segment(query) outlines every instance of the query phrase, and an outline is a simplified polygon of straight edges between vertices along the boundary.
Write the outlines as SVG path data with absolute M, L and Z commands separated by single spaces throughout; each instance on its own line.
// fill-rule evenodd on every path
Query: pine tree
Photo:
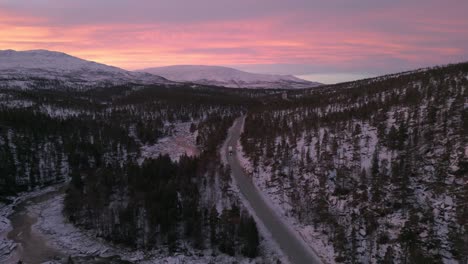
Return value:
M 380 174 L 379 161 L 379 149 L 377 146 L 372 158 L 371 170 L 372 184 L 372 202 L 376 204 L 380 204 L 382 197 L 382 175 Z
M 217 234 L 218 230 L 219 221 L 217 209 L 213 206 L 210 211 L 209 223 L 210 227 L 210 240 L 212 245 L 216 245 L 218 242 Z
M 382 262 L 382 264 L 392 264 L 396 262 L 394 255 L 394 251 L 392 246 L 388 246 L 386 251 L 385 254 L 384 258 Z

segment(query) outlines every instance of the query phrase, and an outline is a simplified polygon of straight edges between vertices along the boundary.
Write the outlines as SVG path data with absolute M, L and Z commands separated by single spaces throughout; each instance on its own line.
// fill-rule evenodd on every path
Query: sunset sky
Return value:
M 346 0 L 195 0 L 142 0 L 138 1 L 122 0 L 0 0 L 0 49 L 28 50 L 33 49 L 45 49 L 65 52 L 71 55 L 131 70 L 149 67 L 179 64 L 214 65 L 229 66 L 254 72 L 292 74 L 305 78 L 329 83 L 395 72 L 433 65 L 468 61 L 468 0 L 399 0 L 387 1 L 365 0 L 354 1 Z

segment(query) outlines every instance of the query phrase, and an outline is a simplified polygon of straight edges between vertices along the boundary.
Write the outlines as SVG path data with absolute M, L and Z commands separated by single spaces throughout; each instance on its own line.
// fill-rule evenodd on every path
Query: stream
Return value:
M 61 193 L 63 189 L 55 191 L 49 192 L 26 200 L 18 204 L 15 209 L 13 214 L 9 216 L 12 226 L 12 230 L 8 233 L 7 238 L 19 244 L 18 245 L 16 251 L 17 258 L 14 263 L 20 260 L 25 263 L 29 264 L 42 263 L 46 261 L 64 259 L 65 255 L 53 248 L 48 246 L 47 242 L 44 237 L 37 233 L 32 231 L 32 227 L 37 221 L 37 216 L 30 212 L 26 207 L 43 202 Z
M 63 194 L 66 187 L 64 186 L 56 190 L 31 198 L 25 200 L 16 205 L 12 214 L 8 217 L 11 222 L 12 230 L 7 234 L 7 238 L 17 243 L 16 249 L 7 263 L 16 264 L 19 260 L 24 264 L 38 264 L 50 261 L 54 263 L 68 263 L 69 255 L 64 252 L 50 246 L 46 237 L 31 228 L 38 221 L 38 216 L 32 211 L 28 209 L 28 207 L 42 203 L 59 195 Z M 108 257 L 90 256 L 73 256 L 73 264 L 88 263 L 111 263 L 115 264 L 119 263 L 131 263 L 126 261 L 121 260 L 119 256 Z

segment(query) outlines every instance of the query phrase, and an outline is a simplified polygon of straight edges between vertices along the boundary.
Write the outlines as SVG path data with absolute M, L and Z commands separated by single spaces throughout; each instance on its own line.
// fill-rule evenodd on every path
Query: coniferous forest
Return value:
M 468 64 L 464 63 L 309 89 L 286 90 L 248 90 L 184 84 L 170 85 L 153 85 L 131 84 L 83 89 L 70 89 L 60 83 L 38 78 L 33 80 L 33 87 L 22 89 L 6 86 L 0 87 L 0 202 L 9 202 L 14 195 L 60 183 L 66 184 L 63 213 L 69 222 L 106 240 L 133 249 L 160 249 L 169 254 L 183 253 L 188 248 L 199 250 L 212 249 L 217 253 L 252 258 L 259 256 L 261 239 L 256 222 L 236 192 L 229 167 L 221 161 L 220 149 L 235 118 L 246 116 L 240 147 L 243 164 L 254 182 L 313 248 L 317 246 L 330 253 L 317 252 L 328 262 L 347 263 L 439 263 L 450 261 L 465 263 L 468 259 Z M 181 154 L 176 159 L 167 153 L 145 156 L 142 150 L 158 144 L 174 134 L 180 124 L 187 125 L 198 151 L 196 155 Z
M 258 108 L 247 115 L 242 145 L 251 174 L 258 186 L 281 207 L 282 213 L 293 218 L 305 234 L 319 236 L 328 242 L 328 248 L 334 252 L 331 262 L 358 263 L 440 263 L 450 260 L 465 264 L 468 259 L 468 147 L 467 143 L 468 135 L 468 65 L 466 63 L 317 88 L 310 90 L 293 91 L 288 94 L 291 100 Z M 310 238 L 310 244 L 317 243 Z
M 228 255 L 241 255 L 251 258 L 258 256 L 259 235 L 256 224 L 234 193 L 230 192 L 232 186 L 229 169 L 220 162 L 219 149 L 234 118 L 244 113 L 256 96 L 209 87 L 197 89 L 183 86 L 176 87 L 142 86 L 122 86 L 83 91 L 42 89 L 22 91 L 2 88 L 2 104 L 0 108 L 0 192 L 4 198 L 25 191 L 59 182 L 69 181 L 64 202 L 64 213 L 69 221 L 82 228 L 95 231 L 96 235 L 113 242 L 137 249 L 166 248 L 169 253 L 179 251 L 188 244 L 195 249 L 213 248 Z M 177 161 L 162 154 L 153 158 L 142 158 L 140 152 L 141 146 L 155 143 L 172 132 L 167 127 L 181 122 L 190 122 L 191 132 L 199 134 L 196 139 L 197 146 L 201 151 L 200 155 L 193 157 L 182 155 Z

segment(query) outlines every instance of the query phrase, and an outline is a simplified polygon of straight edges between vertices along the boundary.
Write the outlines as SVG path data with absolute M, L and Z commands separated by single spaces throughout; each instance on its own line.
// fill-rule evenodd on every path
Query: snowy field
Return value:
M 190 132 L 190 128 L 191 122 L 186 122 L 182 123 L 179 123 L 168 125 L 168 129 L 171 131 L 171 135 L 158 140 L 157 144 L 151 145 L 145 145 L 141 147 L 141 157 L 140 162 L 148 158 L 155 158 L 160 155 L 169 155 L 172 160 L 177 161 L 180 157 L 184 155 L 191 156 L 197 156 L 199 153 L 196 143 L 197 131 L 193 132 L 194 133 Z

